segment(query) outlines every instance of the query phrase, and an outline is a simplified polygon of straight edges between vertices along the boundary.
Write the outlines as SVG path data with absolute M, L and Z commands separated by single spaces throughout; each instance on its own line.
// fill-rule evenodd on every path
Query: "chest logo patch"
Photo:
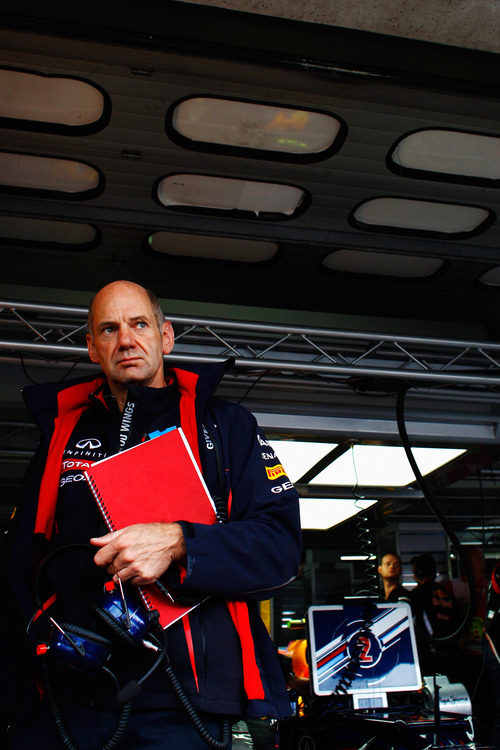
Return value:
M 98 439 L 94 438 L 83 438 L 76 443 L 76 448 L 81 449 L 89 449 L 93 450 L 99 448 L 102 444 Z
M 271 467 L 265 467 L 267 475 L 269 480 L 274 480 L 282 476 L 286 476 L 285 470 L 281 464 L 276 465 Z

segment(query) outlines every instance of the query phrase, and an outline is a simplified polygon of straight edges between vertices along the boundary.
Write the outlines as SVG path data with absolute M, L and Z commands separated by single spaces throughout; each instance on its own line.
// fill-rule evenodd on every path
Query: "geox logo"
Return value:
M 286 472 L 281 464 L 278 464 L 272 467 L 265 467 L 268 479 L 272 480 L 276 479 L 281 476 L 286 476 Z

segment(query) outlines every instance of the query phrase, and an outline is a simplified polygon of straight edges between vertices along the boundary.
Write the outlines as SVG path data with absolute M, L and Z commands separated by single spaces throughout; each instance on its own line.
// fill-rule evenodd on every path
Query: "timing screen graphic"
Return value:
M 371 602 L 367 605 L 335 605 L 310 608 L 308 614 L 309 638 L 314 692 L 318 695 L 329 695 L 336 691 L 340 681 L 348 672 L 353 677 L 348 693 L 364 692 L 383 692 L 421 689 L 421 683 L 410 607 L 407 603 L 385 604 Z

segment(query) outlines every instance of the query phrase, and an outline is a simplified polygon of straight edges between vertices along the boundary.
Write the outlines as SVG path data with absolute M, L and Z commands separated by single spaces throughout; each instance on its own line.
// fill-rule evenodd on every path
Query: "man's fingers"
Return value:
M 99 537 L 94 537 L 89 540 L 92 545 L 102 547 L 111 542 L 121 535 L 123 530 L 122 529 L 103 535 Z
M 105 567 L 111 575 L 119 574 L 122 580 L 131 580 L 137 585 L 145 585 L 157 579 L 175 561 L 184 562 L 186 553 L 186 548 L 182 526 L 177 523 L 168 523 L 156 522 L 145 524 L 136 524 L 91 540 L 94 545 L 99 548 L 94 557 L 95 564 L 101 567 Z

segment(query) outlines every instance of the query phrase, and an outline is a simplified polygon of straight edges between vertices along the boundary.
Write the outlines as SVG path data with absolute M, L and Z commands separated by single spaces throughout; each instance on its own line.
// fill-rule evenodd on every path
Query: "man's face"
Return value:
M 379 566 L 378 571 L 382 579 L 393 579 L 399 580 L 401 573 L 401 565 L 399 559 L 394 555 L 388 554 L 383 557 Z
M 124 390 L 130 382 L 161 388 L 164 384 L 163 356 L 172 350 L 174 339 L 171 324 L 166 322 L 160 330 L 146 291 L 140 286 L 125 282 L 115 282 L 103 288 L 96 296 L 93 307 L 92 331 L 86 336 L 90 360 L 100 365 L 108 380 L 111 389 Z

